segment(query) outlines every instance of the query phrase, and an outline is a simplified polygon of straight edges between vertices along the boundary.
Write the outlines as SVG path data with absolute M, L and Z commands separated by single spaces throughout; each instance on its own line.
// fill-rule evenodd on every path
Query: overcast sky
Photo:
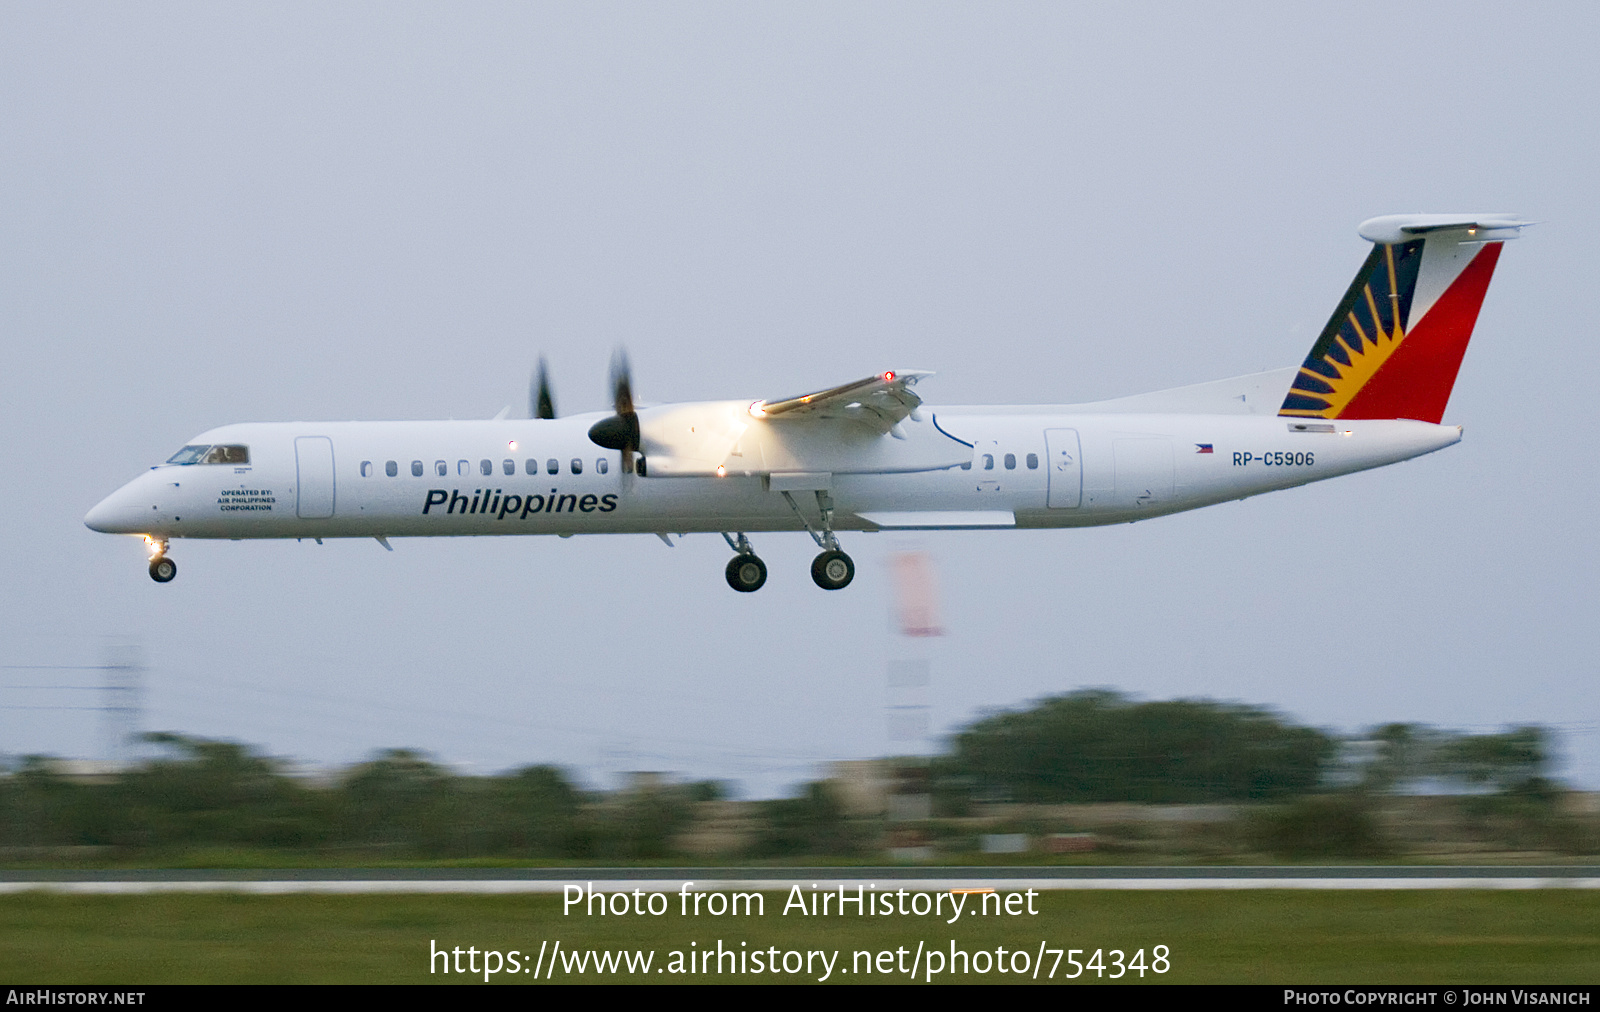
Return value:
M 910 546 L 933 554 L 949 636 L 931 646 L 935 728 L 1084 686 L 1262 704 L 1331 730 L 1404 719 L 1481 732 L 1533 721 L 1560 731 L 1563 777 L 1600 788 L 1595 451 L 1585 419 L 1596 363 L 1598 10 L 1593 4 L 467 4 L 93 4 L 0 2 L 0 516 L 9 535 L 0 598 L 0 664 L 94 665 L 113 641 L 139 643 L 148 664 L 145 727 L 234 739 L 318 763 L 353 763 L 381 747 L 412 745 L 474 772 L 555 761 L 599 784 L 626 768 L 728 778 L 756 797 L 817 774 L 822 761 L 886 754 L 884 664 L 908 650 L 889 630 L 887 553 Z M 244 420 L 471 418 L 525 406 L 529 368 L 547 354 L 563 413 L 603 408 L 611 349 L 626 344 L 644 401 L 785 396 L 888 368 L 937 370 L 918 390 L 931 403 L 1072 403 L 1299 363 L 1367 250 L 1354 226 L 1379 213 L 1459 210 L 1515 212 L 1544 222 L 1507 247 L 1444 421 L 1467 427 L 1461 445 L 1407 464 L 1146 523 L 1091 530 L 846 536 L 859 576 L 846 592 L 822 593 L 807 576 L 813 545 L 799 533 L 755 537 L 772 577 L 755 596 L 727 589 L 721 538 L 695 535 L 673 550 L 644 536 L 373 541 L 174 543 L 179 579 L 154 585 L 138 541 L 88 532 L 81 518 L 99 499 L 206 428 Z M 91 691 L 5 688 L 0 753 L 96 754 L 102 735 Z M 11 669 L 6 685 L 94 685 L 97 672 Z

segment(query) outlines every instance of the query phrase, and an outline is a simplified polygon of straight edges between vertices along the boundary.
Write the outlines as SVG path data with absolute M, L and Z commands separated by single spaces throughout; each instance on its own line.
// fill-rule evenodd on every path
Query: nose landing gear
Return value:
M 158 583 L 167 583 L 172 581 L 175 577 L 177 570 L 176 563 L 167 558 L 165 554 L 168 548 L 168 542 L 164 540 L 158 540 L 146 538 L 152 552 L 149 564 L 149 574 L 152 580 Z

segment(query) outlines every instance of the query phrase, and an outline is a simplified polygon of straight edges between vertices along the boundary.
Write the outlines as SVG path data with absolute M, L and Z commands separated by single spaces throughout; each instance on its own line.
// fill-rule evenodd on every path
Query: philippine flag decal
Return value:
M 1213 444 L 1205 443 L 1197 444 L 1197 453 L 1204 454 L 1211 454 L 1214 452 L 1213 448 Z

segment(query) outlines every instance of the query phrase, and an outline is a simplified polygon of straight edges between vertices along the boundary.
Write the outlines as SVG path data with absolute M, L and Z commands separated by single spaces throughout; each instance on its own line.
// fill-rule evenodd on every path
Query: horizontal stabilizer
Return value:
M 1462 230 L 1470 234 L 1466 238 L 1476 241 L 1499 241 L 1519 237 L 1521 228 L 1535 223 L 1518 219 L 1512 214 L 1406 214 L 1382 216 L 1370 219 L 1358 226 L 1358 234 L 1369 241 L 1382 244 L 1396 244 L 1419 238 L 1429 233 L 1448 230 Z

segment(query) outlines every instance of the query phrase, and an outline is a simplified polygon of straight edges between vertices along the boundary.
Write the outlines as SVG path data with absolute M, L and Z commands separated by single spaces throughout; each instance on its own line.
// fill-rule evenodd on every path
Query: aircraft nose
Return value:
M 127 493 L 125 488 L 105 498 L 85 515 L 84 524 L 92 530 L 104 533 L 143 533 L 138 524 L 147 525 L 148 518 L 143 516 L 128 503 Z

